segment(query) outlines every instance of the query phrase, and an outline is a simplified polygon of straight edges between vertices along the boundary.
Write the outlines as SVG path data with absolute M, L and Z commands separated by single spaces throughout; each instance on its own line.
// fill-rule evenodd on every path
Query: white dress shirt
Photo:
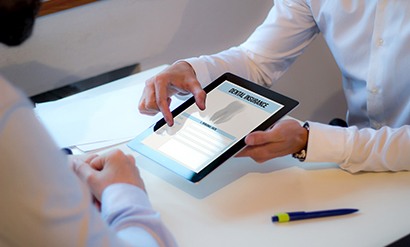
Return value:
M 113 184 L 105 189 L 102 196 L 102 213 L 98 212 L 92 204 L 90 191 L 77 177 L 67 164 L 67 157 L 57 147 L 36 118 L 28 101 L 4 79 L 0 78 L 0 195 L 1 199 L 0 208 L 0 246 L 155 246 L 176 246 L 173 238 L 162 223 L 159 214 L 152 208 L 144 191 L 135 186 L 127 184 Z
M 306 161 L 329 162 L 339 163 L 341 167 L 352 172 L 363 170 L 369 171 L 392 170 L 410 170 L 410 156 L 396 149 L 410 150 L 410 109 L 410 77 L 408 72 L 410 63 L 410 2 L 406 0 L 336 0 L 277 0 L 263 24 L 241 45 L 213 55 L 187 59 L 195 70 L 202 85 L 207 84 L 225 72 L 229 71 L 268 87 L 272 85 L 289 67 L 319 33 L 323 35 L 342 73 L 344 89 L 348 106 L 347 119 L 349 124 L 364 130 L 353 128 L 338 131 L 323 125 L 313 123 L 310 133 Z M 382 126 L 389 126 L 377 132 Z M 393 158 L 396 154 L 401 156 Z

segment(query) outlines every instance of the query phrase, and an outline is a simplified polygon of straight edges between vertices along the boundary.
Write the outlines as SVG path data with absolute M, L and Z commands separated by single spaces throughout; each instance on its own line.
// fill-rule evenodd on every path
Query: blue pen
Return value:
M 309 212 L 301 211 L 295 212 L 281 213 L 275 214 L 272 218 L 272 222 L 287 222 L 296 220 L 300 220 L 316 218 L 325 217 L 344 215 L 354 213 L 358 211 L 358 209 L 354 209 L 346 208 L 344 209 L 334 209 L 330 210 L 314 211 Z

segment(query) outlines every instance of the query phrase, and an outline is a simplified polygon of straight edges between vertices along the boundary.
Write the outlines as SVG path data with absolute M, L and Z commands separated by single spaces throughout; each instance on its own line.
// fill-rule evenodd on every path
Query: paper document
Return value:
M 162 118 L 162 114 L 158 114 L 154 117 L 140 114 L 138 110 L 138 105 L 145 83 L 145 77 L 144 80 L 133 83 L 127 83 L 126 87 L 103 93 L 96 94 L 87 98 L 79 97 L 69 100 L 69 98 L 46 103 L 38 104 L 35 109 L 37 115 L 43 123 L 60 147 L 69 147 L 76 146 L 84 151 L 95 149 L 120 143 L 131 139 L 157 121 Z M 174 97 L 171 104 L 171 110 L 183 102 Z

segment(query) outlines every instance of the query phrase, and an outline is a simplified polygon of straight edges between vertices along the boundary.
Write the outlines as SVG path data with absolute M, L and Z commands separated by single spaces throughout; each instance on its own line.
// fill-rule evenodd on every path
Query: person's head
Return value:
M 15 46 L 19 45 L 25 41 L 31 35 L 34 24 L 35 18 L 39 9 L 42 0 L 0 0 L 0 42 L 6 45 L 11 46 Z

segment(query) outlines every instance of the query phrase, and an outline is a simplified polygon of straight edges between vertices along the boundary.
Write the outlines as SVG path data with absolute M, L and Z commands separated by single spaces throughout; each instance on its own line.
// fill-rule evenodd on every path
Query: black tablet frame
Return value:
M 299 102 L 295 100 L 276 92 L 250 81 L 228 72 L 221 76 L 204 88 L 204 92 L 208 93 L 227 80 L 228 81 L 269 99 L 283 105 L 283 107 L 270 117 L 254 129 L 251 131 L 266 130 L 297 106 Z M 175 167 L 165 164 L 158 159 L 147 157 L 152 159 L 161 165 L 178 174 L 190 181 L 194 183 L 198 182 L 243 148 L 245 147 L 244 137 L 236 142 L 235 144 L 221 154 L 204 168 L 197 173 L 189 169 L 182 165 L 179 167 Z M 151 128 L 144 132 L 138 137 L 130 142 L 140 141 L 166 124 L 166 122 L 163 117 Z M 172 112 L 174 118 L 196 102 L 194 97 L 191 97 L 183 103 Z M 130 148 L 134 149 L 131 143 Z

